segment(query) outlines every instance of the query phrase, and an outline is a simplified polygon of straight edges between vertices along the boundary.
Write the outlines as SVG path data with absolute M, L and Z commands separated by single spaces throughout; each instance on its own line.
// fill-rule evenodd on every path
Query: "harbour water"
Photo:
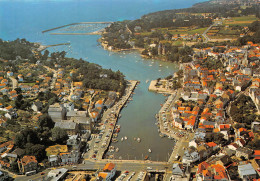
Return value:
M 120 70 L 125 75 L 127 79 L 140 80 L 141 82 L 137 87 L 133 99 L 122 112 L 118 124 L 122 125 L 118 138 L 127 136 L 128 140 L 112 144 L 119 148 L 119 152 L 115 153 L 115 158 L 130 159 L 142 159 L 147 155 L 153 160 L 166 161 L 174 145 L 174 141 L 167 138 L 160 138 L 158 133 L 154 115 L 160 110 L 160 105 L 166 98 L 162 95 L 147 91 L 149 84 L 145 81 L 165 77 L 174 73 L 178 68 L 179 65 L 155 60 L 145 60 L 140 57 L 138 52 L 113 53 L 104 50 L 98 44 L 97 40 L 100 36 L 94 35 L 51 35 L 48 33 L 42 34 L 41 31 L 66 24 L 78 22 L 95 21 L 115 21 L 127 19 L 135 19 L 147 13 L 161 10 L 188 7 L 200 0 L 108 0 L 90 0 L 86 1 L 62 0 L 49 0 L 45 1 L 37 0 L 17 0 L 12 1 L 4 0 L 0 2 L 0 38 L 4 40 L 13 40 L 17 38 L 25 38 L 30 41 L 45 44 L 54 44 L 71 42 L 71 46 L 64 46 L 49 48 L 50 51 L 60 51 L 64 50 L 68 52 L 67 57 L 82 58 L 90 62 L 96 63 L 105 68 L 110 68 L 113 70 Z M 134 137 L 141 137 L 141 143 L 134 141 Z M 147 151 L 151 149 L 151 154 Z

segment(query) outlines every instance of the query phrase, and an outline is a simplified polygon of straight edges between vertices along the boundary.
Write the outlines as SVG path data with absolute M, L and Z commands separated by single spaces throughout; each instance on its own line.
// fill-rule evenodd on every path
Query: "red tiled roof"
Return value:
M 103 170 L 105 171 L 108 170 L 110 171 L 114 169 L 115 168 L 115 164 L 111 163 L 107 163 L 104 168 Z

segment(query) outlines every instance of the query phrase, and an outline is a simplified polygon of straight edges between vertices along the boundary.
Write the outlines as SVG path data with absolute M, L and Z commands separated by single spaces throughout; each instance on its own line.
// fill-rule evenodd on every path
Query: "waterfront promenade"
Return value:
M 161 136 L 166 136 L 169 138 L 174 139 L 176 143 L 170 157 L 168 161 L 168 163 L 172 163 L 176 161 L 176 156 L 178 156 L 182 157 L 184 152 L 184 151 L 188 146 L 189 139 L 191 135 L 188 133 L 183 131 L 183 132 L 177 129 L 174 129 L 171 122 L 172 120 L 170 113 L 172 107 L 176 100 L 177 100 L 181 97 L 180 96 L 182 89 L 177 89 L 173 94 L 169 96 L 167 100 L 162 107 L 159 112 L 158 117 L 158 122 L 159 132 Z M 183 137 L 178 137 L 179 133 L 183 134 L 185 136 Z

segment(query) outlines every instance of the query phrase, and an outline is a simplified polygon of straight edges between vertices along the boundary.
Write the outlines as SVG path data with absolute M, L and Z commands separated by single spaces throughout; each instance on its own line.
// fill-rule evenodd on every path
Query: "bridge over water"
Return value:
M 73 23 L 60 26 L 49 29 L 42 31 L 42 33 L 44 33 L 56 30 L 61 29 L 72 26 L 81 25 L 106 25 L 108 26 L 114 22 L 80 22 L 78 23 Z M 71 32 L 67 33 L 69 32 L 63 33 L 64 32 L 49 33 L 52 35 L 96 35 L 101 34 L 104 29 L 104 28 L 105 27 L 101 28 L 100 29 L 93 32 L 76 33 L 75 31 L 75 33 Z

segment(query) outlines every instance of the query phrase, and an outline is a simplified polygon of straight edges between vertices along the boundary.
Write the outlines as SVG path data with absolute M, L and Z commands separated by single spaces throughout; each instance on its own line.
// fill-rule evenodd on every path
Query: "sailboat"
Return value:
M 139 138 L 137 138 L 137 142 L 140 143 L 141 141 L 141 139 Z
M 148 149 L 148 152 L 151 153 L 153 151 L 150 149 Z
M 125 139 L 122 137 L 121 140 L 122 141 Z
M 127 137 L 125 135 L 124 139 L 127 140 Z

